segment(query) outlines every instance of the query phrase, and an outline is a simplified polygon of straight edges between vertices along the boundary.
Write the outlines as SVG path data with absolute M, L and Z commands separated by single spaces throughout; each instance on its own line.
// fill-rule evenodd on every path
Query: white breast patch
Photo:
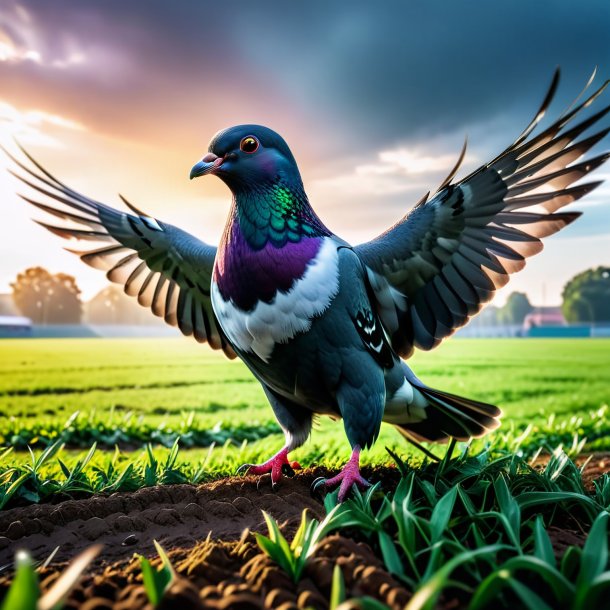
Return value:
M 237 307 L 231 300 L 225 301 L 217 287 L 216 282 L 212 282 L 211 298 L 214 311 L 224 332 L 232 343 L 240 350 L 257 354 L 263 361 L 268 362 L 276 343 L 286 343 L 298 333 L 306 332 L 311 328 L 312 320 L 327 309 L 339 288 L 337 245 L 329 238 L 325 238 L 315 258 L 309 263 L 302 278 L 296 281 L 288 292 L 278 292 L 271 303 L 259 302 L 253 310 L 246 312 Z

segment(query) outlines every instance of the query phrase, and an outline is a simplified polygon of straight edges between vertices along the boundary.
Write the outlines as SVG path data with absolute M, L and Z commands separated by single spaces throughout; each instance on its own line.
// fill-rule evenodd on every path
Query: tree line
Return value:
M 38 325 L 55 324 L 80 324 L 83 318 L 83 304 L 80 290 L 74 277 L 64 273 L 53 274 L 42 267 L 32 267 L 18 274 L 11 286 L 13 301 L 18 312 Z M 562 293 L 562 313 L 568 323 L 599 323 L 610 322 L 610 267 L 600 266 L 578 274 L 567 282 Z M 140 308 L 134 300 L 126 296 L 118 286 L 112 285 L 102 290 L 88 304 L 90 321 L 111 324 L 132 324 L 153 323 L 155 319 L 149 312 Z M 491 324 L 521 325 L 528 314 L 535 310 L 525 293 L 513 292 L 508 297 L 504 306 L 500 308 L 487 308 L 481 316 L 483 322 Z
M 561 310 L 566 322 L 574 324 L 597 324 L 610 322 L 610 268 L 601 266 L 581 272 L 569 280 L 563 288 Z M 504 324 L 522 324 L 526 316 L 535 310 L 525 293 L 513 292 L 508 297 L 504 306 L 496 311 L 497 323 Z
M 81 291 L 74 277 L 64 273 L 53 274 L 42 267 L 32 267 L 18 274 L 15 280 L 10 284 L 12 291 L 12 303 L 0 302 L 0 315 L 9 315 L 17 313 L 31 319 L 34 325 L 91 323 L 95 324 L 110 324 L 149 325 L 161 322 L 147 310 L 139 306 L 135 300 L 125 295 L 121 287 L 114 284 L 107 286 L 86 303 L 82 301 Z

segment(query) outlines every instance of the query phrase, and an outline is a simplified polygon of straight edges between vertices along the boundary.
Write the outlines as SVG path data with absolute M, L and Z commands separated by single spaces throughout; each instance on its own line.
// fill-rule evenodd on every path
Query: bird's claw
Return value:
M 319 499 L 323 498 L 323 491 L 329 489 L 339 484 L 338 502 L 343 502 L 351 491 L 354 486 L 365 489 L 371 486 L 370 482 L 360 476 L 352 478 L 350 477 L 342 477 L 340 472 L 340 474 L 330 479 L 326 479 L 323 477 L 319 477 L 314 480 L 310 489 L 310 493 L 312 497 Z
M 244 464 L 237 469 L 236 475 L 246 474 L 263 475 L 270 474 L 272 486 L 272 490 L 276 492 L 280 480 L 283 475 L 290 477 L 295 476 L 295 470 L 302 468 L 298 462 L 288 460 L 288 449 L 284 448 L 269 460 L 261 464 Z M 257 483 L 257 489 L 260 489 L 260 485 L 263 480 L 262 476 Z
M 291 464 L 287 463 L 286 463 L 282 465 L 281 470 L 282 474 L 286 476 L 291 478 L 295 476 L 296 473 Z M 301 466 L 296 465 L 299 467 Z
M 319 495 L 323 488 L 331 488 L 339 485 L 338 501 L 343 502 L 351 490 L 355 486 L 365 489 L 372 485 L 360 475 L 359 462 L 360 448 L 355 446 L 350 459 L 345 465 L 343 469 L 334 477 L 327 479 L 319 477 L 312 482 L 311 491 L 312 496 Z
M 310 493 L 312 497 L 317 498 L 322 497 L 322 490 L 325 486 L 326 480 L 324 477 L 317 477 L 313 482 L 310 488 Z

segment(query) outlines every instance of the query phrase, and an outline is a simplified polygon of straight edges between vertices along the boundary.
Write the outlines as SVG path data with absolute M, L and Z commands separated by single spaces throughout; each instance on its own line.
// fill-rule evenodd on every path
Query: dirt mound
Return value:
M 289 540 L 299 524 L 303 508 L 308 508 L 312 517 L 323 518 L 323 504 L 310 496 L 310 485 L 316 477 L 330 475 L 325 468 L 302 471 L 293 479 L 284 479 L 277 493 L 273 493 L 267 477 L 258 484 L 257 477 L 235 477 L 198 486 L 180 485 L 142 489 L 136 492 L 20 508 L 0 512 L 0 565 L 6 568 L 0 579 L 0 600 L 10 583 L 9 575 L 15 551 L 20 548 L 28 548 L 37 560 L 44 560 L 56 547 L 60 547 L 51 565 L 41 573 L 42 589 L 46 590 L 59 575 L 67 562 L 79 552 L 94 543 L 104 543 L 104 550 L 70 597 L 67 608 L 74 610 L 152 610 L 143 587 L 140 565 L 133 552 L 157 558 L 152 541 L 159 540 L 168 552 L 178 576 L 162 602 L 161 609 L 279 609 L 328 608 L 333 568 L 338 563 L 345 579 L 347 597 L 371 596 L 393 609 L 403 608 L 413 594 L 386 571 L 376 552 L 355 531 L 355 540 L 339 534 L 325 539 L 307 564 L 303 578 L 297 583 L 260 551 L 252 531 L 266 531 L 261 509 L 270 513 L 281 525 Z M 566 526 L 549 528 L 554 550 L 559 558 L 569 545 L 582 545 L 586 537 Z M 400 477 L 396 468 L 364 469 L 363 474 L 372 481 L 380 481 L 385 489 L 393 489 Z M 585 478 L 591 485 L 591 479 L 606 471 L 610 456 L 600 455 L 585 468 Z M 456 608 L 456 600 L 441 600 L 439 607 Z
M 182 485 L 148 488 L 132 493 L 117 493 L 110 496 L 23 507 L 0 512 L 0 565 L 10 568 L 16 549 L 27 548 L 37 560 L 43 560 L 59 545 L 51 566 L 42 572 L 42 590 L 47 589 L 58 576 L 65 564 L 79 552 L 94 543 L 104 543 L 104 550 L 71 596 L 68 608 L 129 610 L 150 609 L 142 584 L 140 565 L 133 553 L 156 557 L 152 539 L 159 540 L 168 552 L 180 577 L 168 593 L 162 608 L 282 608 L 327 608 L 333 567 L 337 561 L 342 566 L 348 593 L 352 595 L 375 594 L 379 599 L 400 600 L 393 607 L 402 607 L 409 594 L 382 568 L 382 564 L 367 545 L 339 536 L 332 536 L 325 540 L 308 566 L 304 577 L 297 585 L 257 547 L 252 531 L 267 531 L 261 511 L 268 511 L 281 525 L 289 539 L 300 523 L 303 508 L 308 508 L 311 516 L 321 519 L 325 515 L 322 503 L 310 496 L 310 485 L 316 477 L 330 474 L 325 468 L 301 471 L 294 479 L 284 478 L 277 493 L 273 493 L 268 478 L 235 477 L 198 486 Z M 363 474 L 373 481 L 381 481 L 388 489 L 396 485 L 399 475 L 395 468 L 364 469 Z M 8 571 L 0 581 L 0 598 L 10 582 Z
M 191 548 L 210 534 L 217 539 L 238 540 L 244 529 L 262 530 L 264 522 L 261 510 L 265 510 L 290 529 L 299 522 L 303 508 L 308 508 L 312 516 L 321 517 L 324 511 L 320 502 L 311 497 L 309 489 L 313 479 L 321 473 L 320 469 L 301 474 L 293 479 L 284 478 L 278 493 L 272 493 L 270 483 L 263 478 L 257 489 L 257 477 L 235 477 L 199 486 L 185 485 L 162 486 L 142 489 L 132 493 L 116 493 L 105 497 L 99 496 L 81 500 L 68 500 L 58 504 L 33 505 L 0 512 L 0 565 L 11 564 L 16 549 L 25 548 L 38 560 L 45 559 L 57 546 L 61 547 L 54 560 L 58 562 L 67 561 L 81 550 L 94 543 L 104 543 L 104 549 L 97 562 L 109 562 L 131 557 L 134 552 L 154 554 L 153 539 L 159 540 L 167 548 Z
M 371 595 L 384 602 L 391 608 L 402 608 L 412 595 L 384 569 L 369 546 L 335 534 L 324 540 L 313 558 L 309 561 L 302 579 L 296 584 L 258 548 L 251 533 L 247 533 L 238 541 L 229 542 L 209 540 L 198 543 L 188 554 L 181 550 L 169 554 L 179 576 L 167 592 L 159 608 L 163 610 L 250 609 L 289 610 L 299 608 L 327 609 L 330 595 L 332 574 L 335 563 L 341 567 L 345 580 L 348 597 Z M 106 567 L 100 574 L 86 577 L 70 597 L 67 608 L 77 610 L 151 610 L 141 579 L 139 563 L 134 559 L 129 562 Z M 45 590 L 57 577 L 57 572 L 47 571 L 41 586 Z
M 591 489 L 593 488 L 593 481 L 609 471 L 610 469 L 610 453 L 604 453 L 598 452 L 593 454 L 584 454 L 579 456 L 576 460 L 576 464 L 581 467 L 584 465 L 584 469 L 582 475 L 586 486 Z

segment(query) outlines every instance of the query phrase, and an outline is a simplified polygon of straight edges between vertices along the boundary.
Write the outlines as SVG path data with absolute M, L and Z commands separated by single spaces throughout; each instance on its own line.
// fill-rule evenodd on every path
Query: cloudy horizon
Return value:
M 354 243 L 370 239 L 395 222 L 427 191 L 434 190 L 457 159 L 466 134 L 470 145 L 459 177 L 491 159 L 514 140 L 538 108 L 558 64 L 563 77 L 548 119 L 558 116 L 580 91 L 594 67 L 598 66 L 597 84 L 610 76 L 610 3 L 596 0 L 581 6 L 565 1 L 515 2 L 505 5 L 478 1 L 466 4 L 447 2 L 408 3 L 388 0 L 381 9 L 369 2 L 288 4 L 275 1 L 233 4 L 231 9 L 215 4 L 186 1 L 172 5 L 156 0 L 126 3 L 112 0 L 77 3 L 64 0 L 45 2 L 7 0 L 0 9 L 0 142 L 14 150 L 13 135 L 62 180 L 91 197 L 121 208 L 118 191 L 155 217 L 183 227 L 212 244 L 219 240 L 231 198 L 219 180 L 188 181 L 189 168 L 204 152 L 213 133 L 231 124 L 264 123 L 284 136 L 298 160 L 312 204 L 334 232 Z M 576 273 L 601 264 L 610 265 L 610 186 L 606 184 L 569 208 L 585 212 L 577 222 L 545 242 L 545 249 L 499 293 L 499 304 L 513 290 L 526 291 L 534 304 L 559 304 L 562 285 Z M 26 267 L 40 265 L 75 275 L 86 299 L 106 285 L 105 277 L 62 249 L 62 242 L 31 222 L 30 217 L 42 218 L 14 195 L 25 190 L 3 170 L 6 160 L 0 160 L 0 189 L 5 220 L 0 226 L 0 293 Z M 610 169 L 602 168 L 592 179 L 610 178 Z M 593 152 L 608 149 L 608 137 Z M 607 92 L 596 108 L 610 102 Z

